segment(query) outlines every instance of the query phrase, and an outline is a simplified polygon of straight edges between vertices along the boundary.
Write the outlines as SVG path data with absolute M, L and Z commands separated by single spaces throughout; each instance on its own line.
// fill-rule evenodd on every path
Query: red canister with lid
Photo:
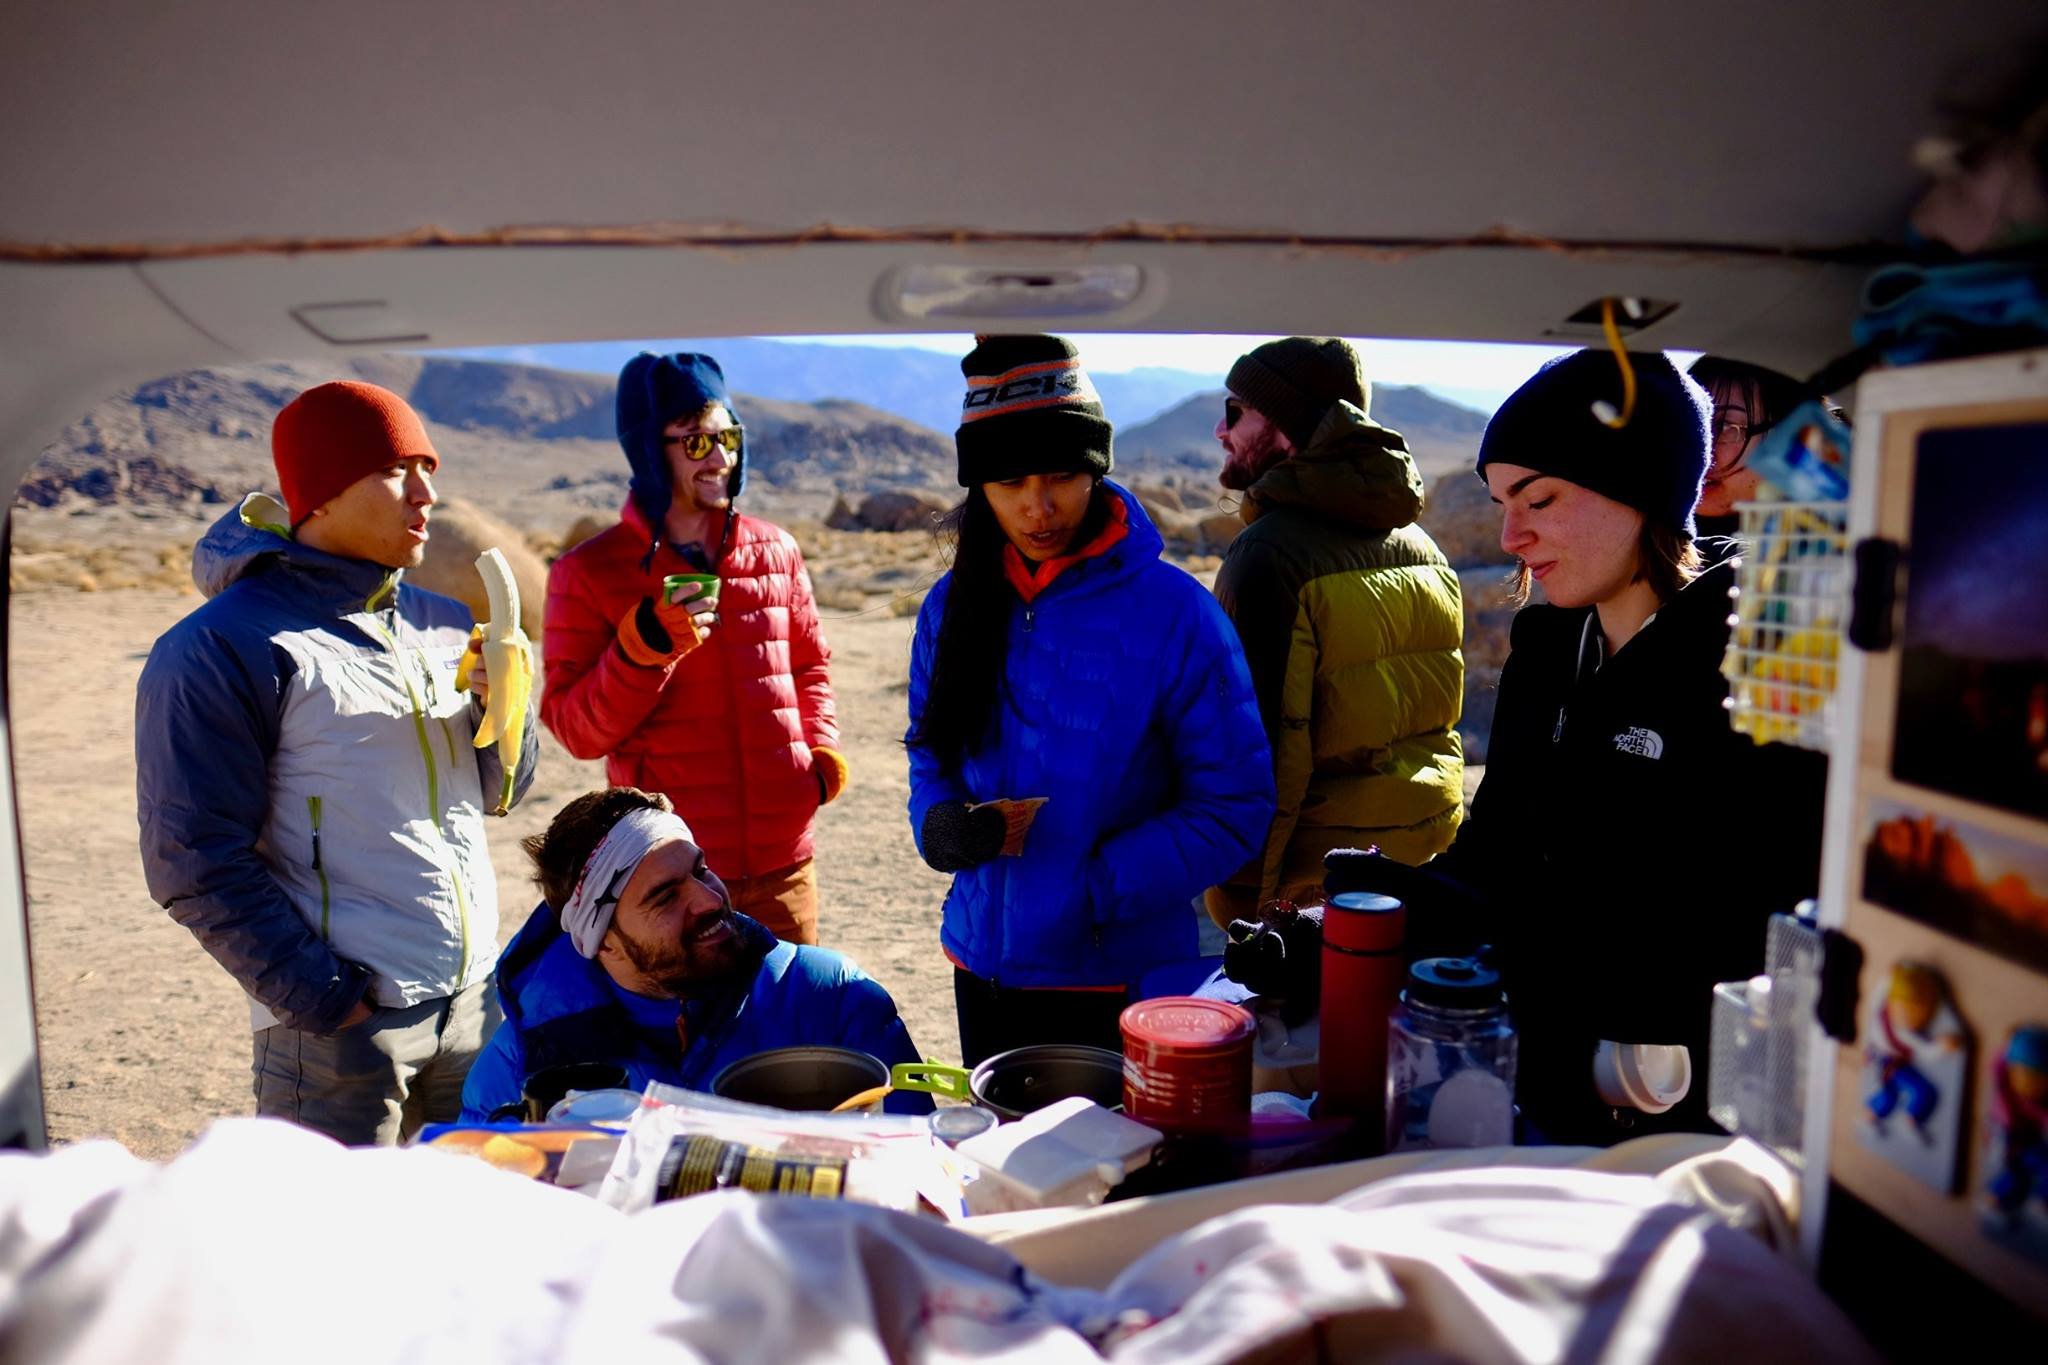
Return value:
M 1406 975 L 1404 952 L 1406 909 L 1399 899 L 1366 892 L 1346 892 L 1332 896 L 1324 911 L 1320 1017 L 1318 1117 L 1353 1119 L 1362 1154 L 1376 1154 L 1384 1149 L 1389 1019 Z
M 1177 996 L 1144 1000 L 1127 1007 L 1119 1018 L 1125 1051 L 1123 1096 L 1126 1116 L 1167 1133 L 1218 1133 L 1241 1129 L 1249 1122 L 1255 1020 L 1248 1011 L 1234 1004 L 1200 997 Z

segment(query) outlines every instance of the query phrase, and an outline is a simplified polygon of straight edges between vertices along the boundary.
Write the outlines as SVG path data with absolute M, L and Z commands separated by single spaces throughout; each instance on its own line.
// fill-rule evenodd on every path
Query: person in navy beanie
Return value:
M 1118 1015 L 1157 972 L 1197 960 L 1193 896 L 1243 863 L 1263 838 L 1274 808 L 1271 762 L 1243 654 L 1227 618 L 1198 581 L 1162 559 L 1162 540 L 1136 498 L 1110 480 L 1114 433 L 1072 343 L 1052 336 L 983 336 L 962 363 L 965 382 L 957 444 L 957 480 L 969 491 L 953 516 L 954 560 L 921 609 L 911 651 L 908 735 L 911 827 L 924 862 L 948 876 L 940 944 L 952 964 L 963 1061 L 970 1066 L 1009 1049 L 1042 1042 L 1121 1049 Z
M 671 800 L 732 892 L 733 905 L 789 942 L 819 942 L 813 827 L 817 811 L 842 791 L 850 773 L 841 751 L 824 637 L 800 549 L 785 529 L 735 510 L 746 476 L 746 436 L 720 364 L 708 354 L 639 354 L 624 366 L 617 389 L 617 433 L 632 474 L 620 523 L 564 553 L 550 569 L 541 718 L 575 757 L 605 759 L 610 782 L 657 791 Z M 679 574 L 699 580 L 670 587 L 664 580 Z
M 1549 361 L 1499 407 L 1483 434 L 1476 472 L 1485 483 L 1489 464 L 1505 458 L 1574 483 L 1640 511 L 1648 524 L 1664 526 L 1690 539 L 1695 533 L 1693 516 L 1708 463 L 1711 403 L 1705 391 L 1661 353 L 1628 353 L 1627 361 L 1634 374 L 1635 401 L 1628 420 L 1617 425 L 1627 398 L 1619 364 L 1611 352 L 1588 349 Z
M 1723 672 L 1737 562 L 1735 541 L 1694 538 L 1694 510 L 1709 457 L 1708 396 L 1662 354 L 1584 350 L 1546 364 L 1498 409 L 1482 438 L 1477 470 L 1502 511 L 1501 545 L 1519 561 L 1514 591 L 1522 599 L 1538 584 L 1545 600 L 1517 613 L 1500 681 L 1484 779 L 1452 847 L 1419 869 L 1378 858 L 1360 880 L 1409 902 L 1410 950 L 1419 956 L 1491 945 L 1503 970 L 1521 1043 L 1516 1096 L 1524 1126 L 1517 1140 L 1601 1145 L 1660 1130 L 1715 1131 L 1706 1112 L 1709 1012 L 1715 982 L 1745 979 L 1762 968 L 1767 917 L 1816 892 L 1826 758 L 1812 751 L 1756 743 L 1731 729 Z

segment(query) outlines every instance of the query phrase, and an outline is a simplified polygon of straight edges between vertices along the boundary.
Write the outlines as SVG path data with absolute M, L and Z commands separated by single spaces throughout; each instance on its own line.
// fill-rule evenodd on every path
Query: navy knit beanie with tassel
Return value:
M 1505 401 L 1490 420 L 1482 438 L 1476 471 L 1483 481 L 1490 462 L 1515 465 L 1572 482 L 1642 512 L 1649 521 L 1693 537 L 1696 533 L 1693 511 L 1709 461 L 1711 399 L 1662 353 L 1627 353 L 1637 386 L 1634 408 L 1625 426 L 1610 428 L 1594 410 L 1595 403 L 1617 414 L 1624 409 L 1623 379 L 1615 353 L 1590 347 L 1548 362 Z

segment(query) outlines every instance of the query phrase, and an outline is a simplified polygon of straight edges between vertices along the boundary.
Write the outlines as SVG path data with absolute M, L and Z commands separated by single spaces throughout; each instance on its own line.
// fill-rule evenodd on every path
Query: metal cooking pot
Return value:
M 1123 1057 L 1118 1053 L 1085 1045 L 1043 1044 L 1018 1048 L 992 1056 L 971 1070 L 923 1063 L 900 1064 L 891 1070 L 890 1082 L 896 1090 L 919 1090 L 977 1102 L 1008 1122 L 1070 1096 L 1083 1096 L 1110 1110 L 1121 1110 L 1123 1089 Z
M 720 1071 L 710 1084 L 712 1094 L 738 1101 L 797 1111 L 828 1111 L 859 1092 L 890 1084 L 890 1069 L 873 1055 L 851 1049 L 823 1046 L 798 1046 L 769 1050 L 737 1060 Z M 869 1108 L 881 1106 L 879 1097 Z

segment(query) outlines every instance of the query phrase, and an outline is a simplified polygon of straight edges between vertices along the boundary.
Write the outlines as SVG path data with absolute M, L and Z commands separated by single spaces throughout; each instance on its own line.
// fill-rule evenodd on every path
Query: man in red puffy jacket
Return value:
M 639 354 L 624 367 L 617 392 L 617 430 L 633 474 L 620 523 L 564 554 L 551 569 L 545 620 L 542 719 L 574 756 L 605 759 L 609 782 L 665 793 L 696 833 L 708 859 L 725 878 L 734 906 L 790 942 L 817 944 L 818 901 L 811 829 L 816 810 L 838 794 L 847 780 L 827 668 L 829 657 L 798 545 L 786 531 L 733 509 L 745 477 L 745 441 L 718 363 L 706 354 Z M 717 583 L 664 591 L 665 576 L 715 573 Z

